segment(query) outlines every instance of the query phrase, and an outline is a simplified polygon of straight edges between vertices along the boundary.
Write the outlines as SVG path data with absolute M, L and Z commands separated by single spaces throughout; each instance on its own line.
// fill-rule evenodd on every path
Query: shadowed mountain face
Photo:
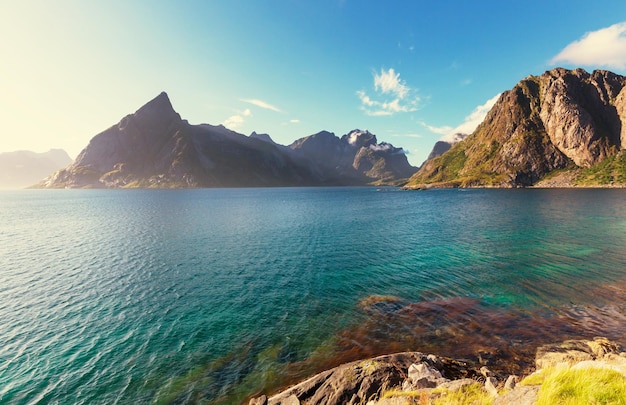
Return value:
M 471 187 L 476 186 L 521 187 L 533 185 L 556 170 L 563 169 L 571 171 L 580 177 L 615 161 L 614 170 L 609 175 L 611 182 L 626 183 L 626 172 L 619 162 L 623 161 L 623 150 L 626 145 L 626 78 L 607 71 L 595 71 L 591 74 L 581 69 L 571 70 L 557 68 L 538 76 L 530 76 L 520 82 L 511 90 L 504 93 L 475 132 L 440 156 L 426 162 L 409 182 L 408 187 L 421 187 L 430 185 Z
M 53 149 L 44 153 L 37 153 L 29 151 L 21 151 L 0 153 L 0 188 L 10 188 L 14 189 L 28 187 L 50 173 L 67 165 L 71 162 L 71 159 L 65 151 L 60 149 Z
M 294 151 L 295 155 L 306 160 L 327 178 L 339 181 L 346 179 L 355 184 L 366 184 L 374 182 L 381 184 L 394 184 L 403 179 L 409 178 L 417 170 L 408 163 L 403 150 L 385 142 L 378 144 L 376 136 L 367 131 L 362 131 L 357 129 L 339 138 L 332 133 L 325 131 L 297 140 L 289 146 Z
M 249 187 L 282 186 L 362 185 L 373 183 L 394 184 L 406 179 L 417 170 L 410 166 L 402 150 L 385 143 L 378 145 L 374 136 L 368 132 L 351 143 L 325 132 L 297 141 L 290 147 L 275 144 L 268 135 L 254 133 L 249 137 L 229 130 L 221 126 L 203 125 L 191 125 L 175 112 L 167 95 L 162 93 L 134 113 L 125 117 L 117 124 L 95 136 L 72 164 L 42 180 L 37 186 L 45 188 L 90 188 L 148 187 L 165 188 L 192 187 Z M 351 156 L 350 165 L 330 166 L 326 162 L 347 159 Z M 303 151 L 293 145 L 300 142 L 307 145 Z

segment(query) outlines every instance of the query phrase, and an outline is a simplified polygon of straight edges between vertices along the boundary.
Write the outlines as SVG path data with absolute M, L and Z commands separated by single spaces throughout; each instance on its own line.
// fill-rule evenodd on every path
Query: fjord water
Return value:
M 141 190 L 29 190 L 0 192 L 0 403 L 237 403 L 262 390 L 266 393 L 345 360 L 397 350 L 430 350 L 471 359 L 510 356 L 510 349 L 528 350 L 545 340 L 606 335 L 623 343 L 626 330 L 626 256 L 626 190 L 439 190 L 416 192 L 370 188 L 281 188 L 273 189 Z

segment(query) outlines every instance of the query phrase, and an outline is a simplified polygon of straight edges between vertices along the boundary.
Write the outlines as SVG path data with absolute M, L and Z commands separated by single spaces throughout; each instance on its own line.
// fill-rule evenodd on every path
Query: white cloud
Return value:
M 246 117 L 252 116 L 251 109 L 246 109 L 241 112 L 228 118 L 222 122 L 222 125 L 232 130 L 233 130 L 241 126 L 244 122 Z
M 626 69 L 626 22 L 622 22 L 599 30 L 586 33 L 580 40 L 575 41 L 568 45 L 560 52 L 550 60 L 550 65 L 555 65 L 561 62 L 587 66 L 601 66 L 618 69 Z
M 270 110 L 277 112 L 282 112 L 282 110 L 262 100 L 256 99 L 240 99 L 240 101 L 254 105 L 258 107 Z
M 457 133 L 467 134 L 471 134 L 484 119 L 487 114 L 498 100 L 501 94 L 498 94 L 485 102 L 485 103 L 476 107 L 469 115 L 465 117 L 463 123 L 454 128 L 449 126 L 442 126 L 438 127 L 430 125 L 424 122 L 420 122 L 420 124 L 431 132 L 441 135 L 443 135 L 440 140 L 451 142 L 458 140 Z
M 299 124 L 300 122 L 300 120 L 298 119 L 291 119 L 289 122 L 289 123 L 294 124 Z
M 441 135 L 445 135 L 449 133 L 453 128 L 449 126 L 443 126 L 439 127 L 428 125 L 428 124 L 424 122 L 420 122 L 420 124 L 432 132 Z
M 382 94 L 386 94 L 390 93 L 395 94 L 398 99 L 403 99 L 406 95 L 410 89 L 399 79 L 400 74 L 395 72 L 393 68 L 391 68 L 387 71 L 381 70 L 380 74 L 375 74 L 374 79 L 374 86 L 376 90 L 382 92 Z
M 483 121 L 488 113 L 498 100 L 501 94 L 497 94 L 497 95 L 488 100 L 483 104 L 476 107 L 469 115 L 465 117 L 463 123 L 452 129 L 440 139 L 446 141 L 455 141 L 456 137 L 456 134 L 460 133 L 465 134 L 471 134 Z
M 395 72 L 393 68 L 387 70 L 381 69 L 380 73 L 374 73 L 374 89 L 377 94 L 375 99 L 369 96 L 365 91 L 361 90 L 356 93 L 361 102 L 361 109 L 365 111 L 367 115 L 374 116 L 386 116 L 401 112 L 407 112 L 416 111 L 420 101 L 419 97 L 415 95 L 411 97 L 414 92 L 404 81 L 400 79 L 400 74 Z

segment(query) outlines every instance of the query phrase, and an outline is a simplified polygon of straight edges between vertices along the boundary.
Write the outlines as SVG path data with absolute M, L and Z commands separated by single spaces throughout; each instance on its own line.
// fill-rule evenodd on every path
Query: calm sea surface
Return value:
M 416 350 L 480 361 L 491 366 L 525 369 L 538 343 L 604 335 L 626 344 L 626 190 L 439 190 L 416 192 L 369 188 L 287 188 L 277 189 L 143 190 L 32 190 L 0 192 L 0 404 L 239 403 L 251 394 L 267 393 L 348 360 L 394 351 Z

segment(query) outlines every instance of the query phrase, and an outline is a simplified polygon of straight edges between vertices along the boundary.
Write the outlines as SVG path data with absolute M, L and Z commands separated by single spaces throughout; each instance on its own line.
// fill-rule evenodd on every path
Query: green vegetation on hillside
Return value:
M 626 185 L 626 151 L 622 151 L 616 155 L 611 156 L 593 167 L 582 169 L 574 184 L 577 186 L 596 186 L 619 185 Z

